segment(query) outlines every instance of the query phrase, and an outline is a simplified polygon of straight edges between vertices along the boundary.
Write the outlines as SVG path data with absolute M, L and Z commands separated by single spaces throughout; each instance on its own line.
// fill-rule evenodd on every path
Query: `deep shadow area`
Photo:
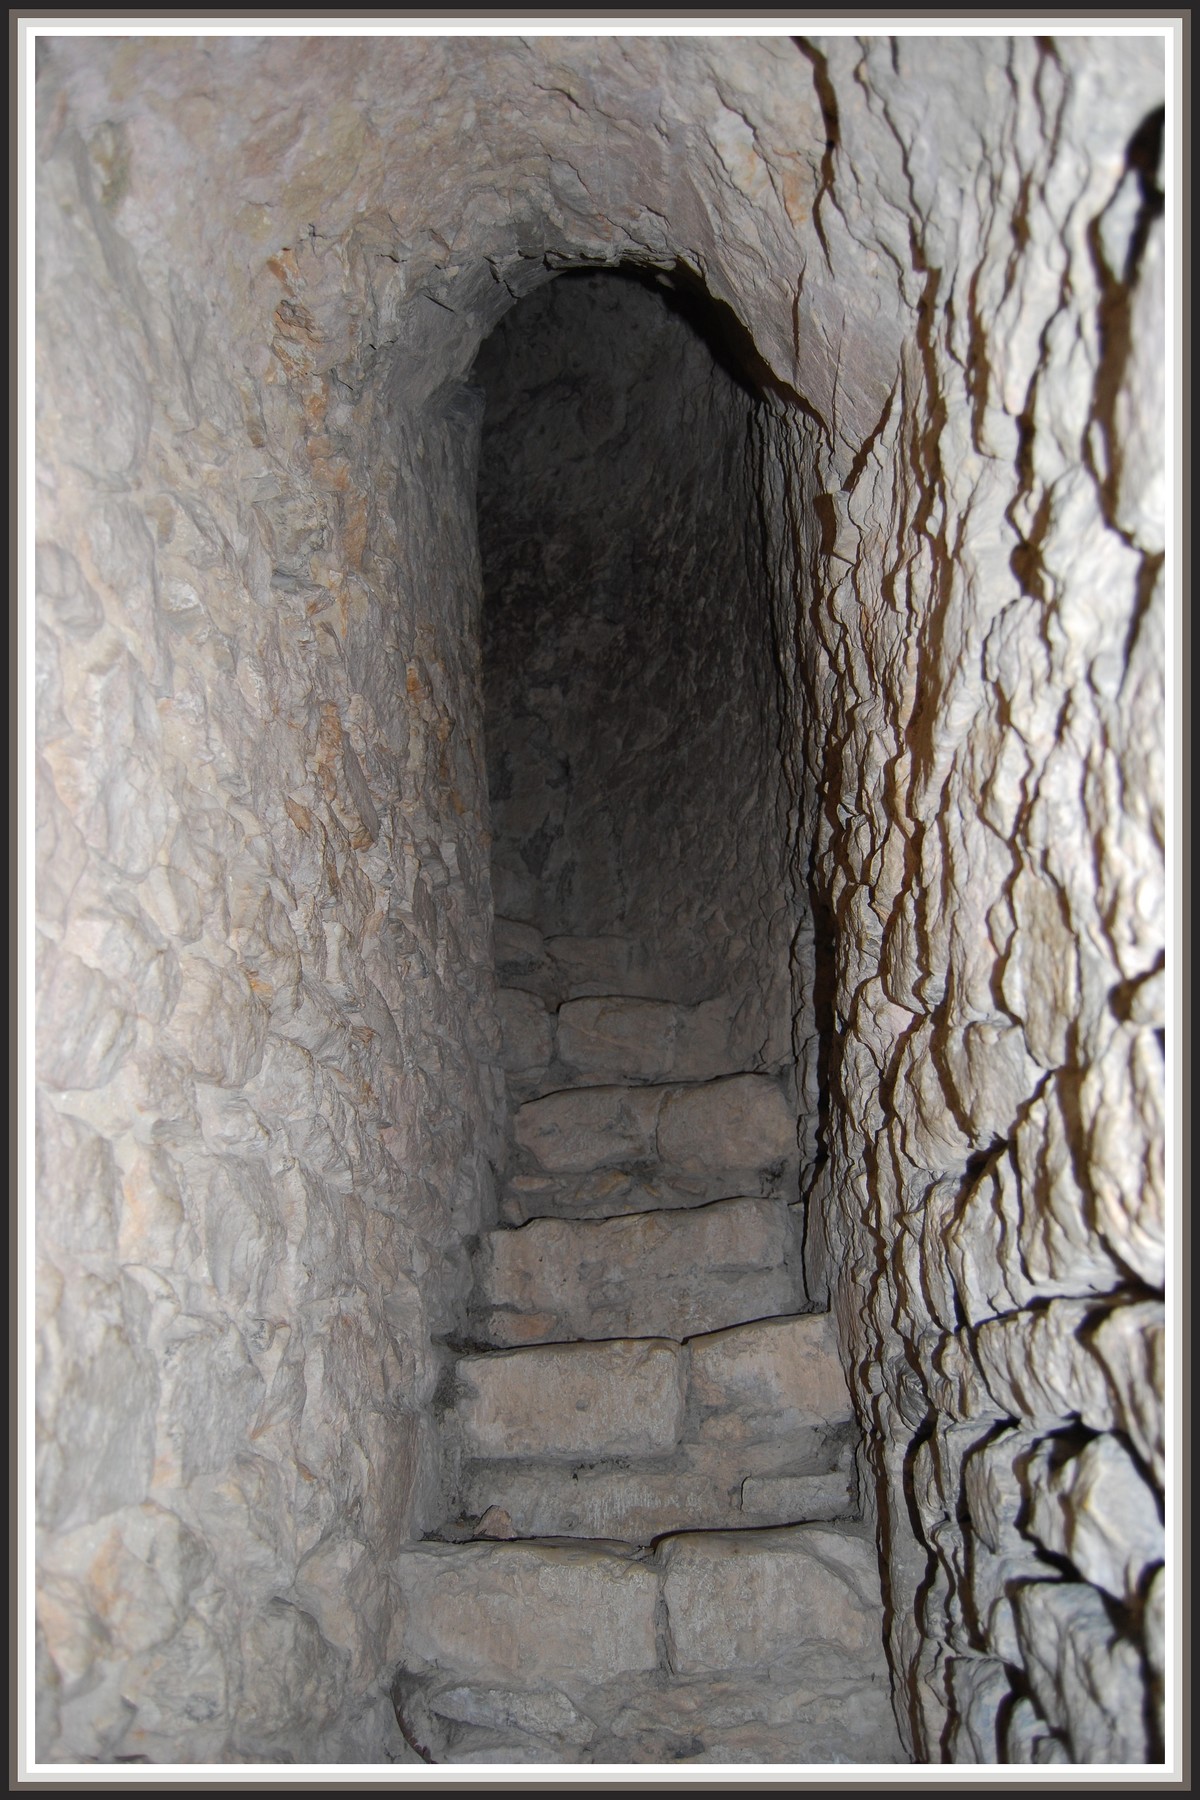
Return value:
M 745 330 L 683 277 L 625 269 L 567 272 L 512 311 L 481 349 L 472 378 L 486 393 L 479 495 L 486 717 L 496 913 L 554 939 L 588 941 L 563 991 L 634 993 L 691 1004 L 725 995 L 735 998 L 740 1067 L 780 1066 L 787 1056 L 791 1006 L 788 960 L 792 913 L 779 747 L 783 727 L 749 444 L 761 369 Z

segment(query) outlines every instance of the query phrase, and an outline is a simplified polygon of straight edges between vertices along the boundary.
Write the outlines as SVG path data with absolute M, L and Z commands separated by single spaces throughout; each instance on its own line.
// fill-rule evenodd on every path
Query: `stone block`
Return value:
M 496 1001 L 502 1036 L 502 1064 L 508 1075 L 531 1075 L 544 1070 L 553 1052 L 553 1021 L 543 1002 L 535 995 L 521 990 L 502 988 L 497 991 Z
M 551 1172 L 576 1173 L 655 1158 L 655 1126 L 661 1094 L 656 1088 L 640 1090 L 612 1086 L 555 1093 L 520 1107 L 513 1124 L 517 1143 L 531 1154 L 542 1168 Z
M 687 1176 L 644 1165 L 634 1170 L 610 1167 L 579 1176 L 517 1175 L 506 1184 L 500 1216 L 515 1225 L 539 1217 L 602 1219 L 638 1212 L 677 1210 L 736 1195 L 749 1198 L 772 1190 L 770 1176 L 752 1171 L 713 1171 Z
M 671 1452 L 679 1438 L 685 1401 L 686 1355 L 677 1345 L 653 1339 L 602 1344 L 568 1344 L 523 1349 L 462 1358 L 456 1368 L 463 1390 L 454 1412 L 466 1454 L 481 1457 L 579 1457 L 644 1456 Z
M 848 1423 L 853 1416 L 845 1376 L 840 1363 L 832 1315 L 823 1313 L 764 1320 L 691 1340 L 693 1393 L 701 1407 L 721 1409 L 711 1426 L 715 1435 L 755 1436 L 760 1420 L 769 1420 L 777 1434 L 809 1425 Z
M 1159 1482 L 1165 1479 L 1165 1420 L 1163 1398 L 1166 1381 L 1165 1354 L 1165 1310 L 1161 1301 L 1143 1301 L 1115 1307 L 1105 1316 L 1090 1339 L 1090 1347 L 1102 1366 L 1112 1398 L 1112 1424 L 1126 1433 Z
M 780 1475 L 747 1477 L 740 1490 L 742 1526 L 748 1528 L 812 1521 L 816 1522 L 852 1518 L 858 1513 L 852 1466 L 848 1459 L 839 1468 L 825 1473 L 805 1475 Z
M 1135 1603 L 1148 1569 L 1162 1562 L 1165 1552 L 1164 1533 L 1157 1498 L 1116 1436 L 1095 1437 L 1081 1451 L 1056 1467 L 1047 1455 L 1036 1457 L 1026 1473 L 1030 1485 L 1029 1530 L 1047 1550 L 1070 1560 L 1080 1574 L 1125 1605 Z
M 547 1000 L 553 997 L 554 981 L 542 934 L 535 927 L 511 919 L 496 917 L 494 932 L 495 966 L 497 975 L 506 990 L 513 991 L 527 991 Z
M 496 917 L 494 927 L 494 952 L 497 966 L 522 965 L 534 966 L 543 960 L 546 951 L 542 934 L 536 927 L 514 920 Z
M 670 1077 L 680 1009 L 669 1003 L 617 996 L 578 999 L 566 1002 L 559 1008 L 557 1048 L 560 1059 L 573 1071 L 593 1082 L 663 1082 Z
M 398 1600 L 389 1645 L 389 1659 L 411 1673 L 438 1670 L 461 1679 L 526 1689 L 601 1680 L 624 1673 L 651 1670 L 657 1666 L 656 1622 L 660 1578 L 655 1568 L 611 1549 L 514 1543 L 452 1545 L 428 1543 L 398 1554 L 391 1565 Z
M 475 1685 L 457 1685 L 434 1693 L 428 1701 L 430 1710 L 446 1720 L 503 1731 L 514 1729 L 571 1745 L 587 1743 L 594 1729 L 562 1692 L 551 1689 L 539 1694 Z
M 684 1337 L 792 1310 L 798 1279 L 787 1265 L 790 1223 L 786 1206 L 777 1200 L 737 1198 L 691 1209 L 597 1221 L 539 1219 L 517 1229 L 490 1233 L 484 1242 L 480 1293 L 488 1312 L 488 1333 L 496 1344 L 512 1343 L 522 1315 L 536 1313 L 556 1319 L 547 1341 L 638 1336 Z
M 1063 1298 L 1038 1311 L 1026 1310 L 982 1323 L 975 1339 L 975 1352 L 985 1383 L 995 1403 L 1009 1416 L 1046 1428 L 1077 1418 L 1092 1429 L 1110 1430 L 1114 1423 L 1113 1401 L 1103 1366 L 1083 1339 L 1096 1311 L 1093 1303 Z
M 797 1135 L 794 1111 L 777 1082 L 765 1076 L 745 1074 L 674 1090 L 665 1099 L 658 1127 L 658 1153 L 664 1164 L 685 1171 L 716 1168 L 757 1169 L 773 1163 L 785 1163 L 797 1155 Z
M 733 1019 L 739 1003 L 735 997 L 722 996 L 692 1007 L 680 1008 L 672 1057 L 671 1076 L 678 1082 L 708 1082 L 745 1068 L 745 1051 L 734 1042 Z
M 612 1720 L 613 1761 L 779 1763 L 895 1763 L 905 1761 L 891 1710 L 889 1684 L 880 1670 L 833 1669 L 816 1657 L 792 1663 L 683 1679 L 660 1684 L 644 1681 L 624 1694 Z
M 702 1479 L 673 1459 L 664 1471 L 655 1462 L 628 1468 L 595 1468 L 545 1462 L 533 1467 L 513 1468 L 497 1463 L 480 1464 L 471 1469 L 464 1483 L 463 1511 L 477 1516 L 487 1507 L 498 1504 L 511 1518 L 515 1532 L 522 1537 L 569 1537 L 612 1539 L 643 1545 L 675 1529 L 684 1518 L 699 1528 L 730 1528 L 739 1524 L 735 1488 Z
M 630 1466 L 574 1465 L 566 1461 L 478 1461 L 468 1467 L 461 1481 L 460 1508 L 464 1518 L 479 1518 L 475 1537 L 580 1536 L 646 1544 L 686 1526 L 693 1530 L 732 1530 L 848 1518 L 856 1515 L 849 1444 L 779 1442 L 711 1448 L 684 1442 L 673 1457 L 639 1461 Z M 813 1466 L 795 1473 L 796 1463 Z
M 1118 1633 L 1097 1590 L 1081 1583 L 1048 1581 L 1027 1583 L 1016 1588 L 1013 1598 L 1019 1642 L 1035 1699 L 1044 1718 L 1066 1738 L 1073 1760 L 1082 1763 L 1139 1763 L 1150 1759 L 1151 1749 L 1146 1719 L 1146 1691 L 1142 1655 L 1131 1640 Z
M 560 935 L 547 939 L 546 947 L 565 997 L 619 993 L 629 978 L 634 949 L 627 938 L 613 935 L 589 937 Z
M 672 1081 L 707 1082 L 733 1073 L 738 1066 L 731 1040 L 732 1001 L 724 997 L 692 1006 L 622 995 L 608 995 L 565 1001 L 558 1012 L 558 1056 L 575 1080 L 590 1082 L 668 1083 Z
M 683 1535 L 669 1540 L 660 1550 L 675 1669 L 681 1674 L 708 1673 L 776 1660 L 811 1649 L 855 1659 L 863 1671 L 883 1659 L 878 1567 L 874 1547 L 866 1539 L 810 1524 L 775 1531 Z

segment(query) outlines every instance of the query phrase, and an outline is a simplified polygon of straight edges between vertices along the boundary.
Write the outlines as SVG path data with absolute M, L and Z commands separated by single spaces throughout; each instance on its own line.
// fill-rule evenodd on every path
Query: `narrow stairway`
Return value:
M 473 1351 L 459 1357 L 443 1423 L 447 1520 L 442 1533 L 397 1558 L 396 1706 L 405 1734 L 431 1761 L 459 1763 L 871 1763 L 903 1760 L 890 1708 L 876 1549 L 858 1517 L 854 1454 L 858 1437 L 829 1315 L 807 1310 L 794 1191 L 795 1119 L 779 1079 L 729 1068 L 731 1007 L 720 1000 L 693 1007 L 587 990 L 621 980 L 617 940 L 543 940 L 530 927 L 498 927 L 506 1068 L 514 1107 L 514 1152 L 498 1225 L 477 1251 Z

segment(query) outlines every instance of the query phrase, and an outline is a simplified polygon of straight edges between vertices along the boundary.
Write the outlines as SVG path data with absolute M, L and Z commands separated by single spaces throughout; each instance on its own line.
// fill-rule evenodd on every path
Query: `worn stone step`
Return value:
M 539 1543 L 452 1544 L 425 1542 L 397 1553 L 392 1570 L 398 1600 L 389 1641 L 389 1660 L 414 1677 L 441 1671 L 456 1682 L 577 1693 L 612 1677 L 655 1669 L 659 1663 L 657 1628 L 660 1582 L 659 1571 L 619 1546 Z
M 388 1654 L 399 1672 L 393 1696 L 407 1737 L 437 1762 L 519 1761 L 610 1762 L 702 1761 L 896 1762 L 904 1759 L 889 1709 L 875 1548 L 857 1528 L 804 1525 L 778 1531 L 688 1534 L 668 1539 L 650 1556 L 621 1555 L 608 1545 L 545 1543 L 420 1545 L 398 1554 L 391 1567 L 398 1605 Z
M 538 1219 L 518 1228 L 489 1232 L 480 1245 L 473 1312 L 482 1338 L 498 1346 L 590 1339 L 661 1336 L 679 1339 L 752 1320 L 796 1311 L 803 1302 L 797 1224 L 784 1201 L 767 1198 L 734 1198 L 687 1210 L 636 1214 L 598 1221 Z
M 683 1526 L 698 1530 L 743 1529 L 852 1518 L 857 1514 L 852 1441 L 831 1437 L 817 1438 L 790 1457 L 786 1444 L 713 1451 L 694 1445 L 682 1445 L 665 1470 L 644 1458 L 624 1467 L 614 1463 L 488 1462 L 467 1465 L 461 1475 L 460 1510 L 477 1536 L 509 1538 L 546 1536 L 617 1539 L 644 1546 Z M 793 1465 L 808 1460 L 823 1466 L 836 1458 L 836 1466 L 801 1472 Z
M 778 1080 L 759 1074 L 739 1074 L 701 1083 L 636 1086 L 613 1084 L 555 1092 L 520 1106 L 512 1123 L 518 1153 L 512 1176 L 552 1176 L 577 1182 L 600 1171 L 622 1171 L 642 1181 L 681 1179 L 708 1198 L 736 1192 L 760 1192 L 765 1185 L 781 1182 L 798 1157 L 795 1113 Z
M 671 1453 L 679 1442 L 686 1406 L 688 1353 L 675 1343 L 651 1338 L 611 1342 L 557 1344 L 460 1358 L 456 1370 L 459 1391 L 449 1423 L 465 1457 L 503 1459 L 519 1458 L 652 1457 Z
M 727 1198 L 758 1197 L 781 1192 L 788 1183 L 776 1164 L 757 1171 L 704 1171 L 688 1175 L 661 1169 L 604 1169 L 577 1176 L 553 1176 L 542 1173 L 513 1173 L 502 1186 L 498 1211 L 503 1224 L 519 1225 L 541 1217 L 603 1219 L 636 1212 L 677 1210 Z
M 853 1516 L 855 1508 L 853 1453 L 857 1432 L 829 1314 L 811 1314 L 757 1322 L 693 1339 L 683 1348 L 654 1339 L 542 1347 L 466 1357 L 457 1364 L 461 1393 L 447 1422 L 452 1467 L 448 1471 L 450 1511 L 485 1536 L 572 1536 L 617 1538 L 642 1544 L 681 1528 L 710 1529 L 764 1526 Z
M 738 1042 L 735 1024 L 739 998 L 725 995 L 693 1006 L 618 995 L 567 1000 L 556 1009 L 537 994 L 518 988 L 500 988 L 496 1000 L 502 1035 L 502 1059 L 511 1095 L 518 1103 L 562 1089 L 611 1084 L 664 1084 L 674 1082 L 707 1082 L 743 1069 L 750 1048 Z

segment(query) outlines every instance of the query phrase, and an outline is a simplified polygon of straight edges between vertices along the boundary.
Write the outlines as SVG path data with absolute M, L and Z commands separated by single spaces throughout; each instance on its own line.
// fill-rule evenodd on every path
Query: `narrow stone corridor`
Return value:
M 496 1222 L 477 1243 L 464 1349 L 447 1371 L 442 1392 L 444 1523 L 403 1560 L 397 1713 L 411 1740 L 438 1761 L 893 1761 L 903 1756 L 890 1706 L 878 1557 L 858 1501 L 856 1424 L 831 1314 L 814 1308 L 805 1284 L 800 1103 L 795 1058 L 776 1027 L 808 965 L 789 966 L 785 923 L 802 916 L 801 896 L 789 888 L 777 687 L 761 537 L 749 481 L 756 396 L 703 309 L 632 271 L 562 277 L 508 315 L 476 361 L 485 392 L 480 491 L 494 889 L 520 916 L 496 918 L 497 1005 L 510 1118 Z
M 868 30 L 514 35 L 302 22 L 148 36 L 142 25 L 27 26 L 37 397 L 26 463 L 37 532 L 18 662 L 31 670 L 28 1128 L 30 1617 L 24 1645 L 38 1773 L 103 1764 L 371 1767 L 384 1783 L 458 1778 L 435 1763 L 600 1765 L 758 1764 L 777 1782 L 823 1764 L 1108 1765 L 1160 1774 L 1181 1743 L 1179 1260 L 1179 928 L 1167 855 L 1180 822 L 1170 730 L 1181 666 L 1167 315 L 1179 214 L 1172 25 Z

